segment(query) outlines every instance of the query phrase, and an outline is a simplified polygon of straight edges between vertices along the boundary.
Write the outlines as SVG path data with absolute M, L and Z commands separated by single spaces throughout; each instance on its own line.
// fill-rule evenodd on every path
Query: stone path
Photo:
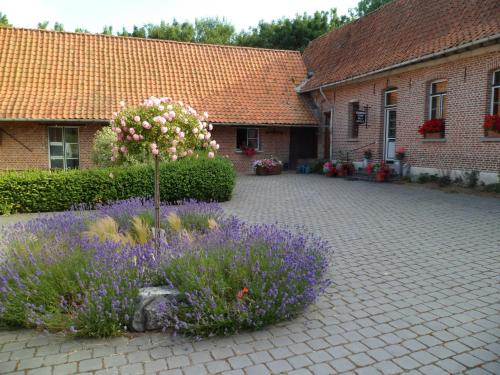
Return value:
M 26 331 L 0 331 L 0 374 L 7 374 L 160 374 L 164 375 L 199 374 L 336 374 L 500 374 L 500 199 L 450 194 L 418 187 L 345 181 L 320 176 L 289 175 L 239 178 L 233 201 L 222 204 L 225 210 L 252 222 L 276 222 L 302 226 L 328 240 L 336 248 L 331 273 L 334 284 L 319 301 L 298 319 L 273 326 L 262 331 L 200 341 L 154 333 L 102 340 L 77 340 Z

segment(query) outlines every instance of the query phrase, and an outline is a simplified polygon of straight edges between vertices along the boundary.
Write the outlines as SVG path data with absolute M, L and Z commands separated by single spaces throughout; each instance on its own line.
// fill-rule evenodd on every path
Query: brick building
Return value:
M 303 55 L 309 77 L 300 85 L 299 92 L 313 100 L 317 117 L 328 127 L 320 129 L 319 141 L 332 146 L 318 148 L 331 153 L 325 156 L 335 159 L 341 153 L 355 160 L 361 160 L 364 151 L 370 149 L 376 160 L 394 161 L 396 147 L 404 147 L 413 174 L 422 172 L 459 174 L 472 170 L 481 171 L 481 179 L 487 182 L 496 182 L 500 167 L 500 135 L 483 130 L 484 115 L 499 114 L 500 70 L 500 17 L 500 2 L 493 0 L 450 1 L 396 0 L 358 20 L 322 36 L 310 43 Z M 445 129 L 438 139 L 425 137 L 418 133 L 418 127 L 431 118 L 444 118 Z
M 499 113 L 500 81 L 500 17 L 500 2 L 492 0 L 448 1 L 396 0 L 361 18 L 311 42 L 302 56 L 297 52 L 226 46 L 207 45 L 99 35 L 6 28 L 0 30 L 0 169 L 89 167 L 93 133 L 109 121 L 119 102 L 138 103 L 150 95 L 171 96 L 209 114 L 215 126 L 214 137 L 221 145 L 220 153 L 232 159 L 240 172 L 250 172 L 252 159 L 273 155 L 293 166 L 302 158 L 337 159 L 340 154 L 353 160 L 361 160 L 364 150 L 371 149 L 376 160 L 393 161 L 396 148 L 404 146 L 412 173 L 461 173 L 468 170 L 479 170 L 485 182 L 495 182 L 500 168 L 500 137 L 483 129 L 484 115 Z M 418 134 L 418 127 L 431 118 L 442 119 L 445 128 L 438 138 Z M 244 147 L 257 148 L 257 155 L 250 157 L 241 153 Z
M 300 52 L 173 42 L 169 41 L 62 32 L 8 28 L 0 28 L 0 169 L 55 168 L 89 167 L 91 163 L 90 152 L 95 131 L 108 123 L 121 100 L 137 105 L 150 96 L 170 96 L 188 103 L 198 110 L 208 112 L 210 121 L 215 125 L 214 137 L 221 145 L 220 153 L 231 158 L 240 172 L 250 172 L 252 159 L 273 155 L 289 163 L 297 159 L 301 150 L 314 156 L 314 136 L 318 123 L 304 100 L 295 91 L 295 87 L 304 79 L 306 72 Z M 243 147 L 253 147 L 258 150 L 256 156 L 250 157 L 242 153 Z

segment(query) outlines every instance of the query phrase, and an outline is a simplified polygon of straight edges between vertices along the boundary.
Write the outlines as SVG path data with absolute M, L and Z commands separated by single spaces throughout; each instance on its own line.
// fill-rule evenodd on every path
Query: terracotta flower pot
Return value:
M 377 182 L 381 182 L 385 181 L 385 176 L 386 176 L 385 172 L 377 172 L 375 178 Z

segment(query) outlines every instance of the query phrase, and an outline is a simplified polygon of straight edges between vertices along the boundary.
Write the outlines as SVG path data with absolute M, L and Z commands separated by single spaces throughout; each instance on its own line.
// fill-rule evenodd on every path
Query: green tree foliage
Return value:
M 49 24 L 49 21 L 42 21 L 37 24 L 37 28 L 42 30 L 46 30 Z
M 113 27 L 111 26 L 105 25 L 103 28 L 102 34 L 105 35 L 113 35 Z
M 234 26 L 229 23 L 224 19 L 214 18 L 201 18 L 195 20 L 195 33 L 193 41 L 201 43 L 218 44 L 231 44 L 235 30 Z
M 7 17 L 5 13 L 0 12 L 0 27 L 12 27 L 12 26 L 9 22 Z
M 64 25 L 62 23 L 56 22 L 55 22 L 53 30 L 56 31 L 64 31 Z
M 392 0 L 360 0 L 356 8 L 350 10 L 350 16 L 353 18 L 358 18 L 363 16 L 379 8 Z
M 189 42 L 194 41 L 195 31 L 194 27 L 191 23 L 187 22 L 180 23 L 174 19 L 172 23 L 168 23 L 163 21 L 158 25 L 151 24 L 145 25 L 146 37 L 154 39 L 163 39 L 180 41 Z M 136 31 L 135 26 L 133 31 Z M 139 32 L 139 29 L 136 30 Z
M 306 14 L 300 15 L 296 15 L 294 19 L 284 18 L 270 22 L 261 21 L 258 26 L 247 31 L 240 32 L 234 40 L 237 45 L 267 48 L 274 48 L 296 50 L 303 50 L 310 41 L 325 33 L 350 21 L 347 16 L 338 16 L 336 8 L 329 11 L 318 11 L 311 15 Z
M 91 32 L 87 29 L 81 28 L 82 27 L 77 27 L 76 29 L 75 27 L 75 32 L 84 33 L 89 33 Z

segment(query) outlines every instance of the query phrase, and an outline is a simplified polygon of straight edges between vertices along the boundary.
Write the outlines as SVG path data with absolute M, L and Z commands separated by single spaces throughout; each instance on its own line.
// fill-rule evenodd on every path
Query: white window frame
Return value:
M 51 163 L 52 159 L 57 160 L 63 160 L 63 169 L 66 170 L 68 169 L 67 165 L 66 150 L 65 133 L 65 129 L 77 129 L 77 143 L 69 143 L 72 144 L 76 144 L 78 149 L 78 158 L 68 158 L 74 160 L 78 159 L 78 169 L 80 169 L 80 140 L 79 127 L 73 126 L 60 126 L 54 125 L 56 126 L 48 126 L 47 129 L 48 153 L 49 169 L 53 169 Z M 62 142 L 51 142 L 50 137 L 50 129 L 62 129 Z M 50 145 L 61 145 L 63 150 L 62 149 L 63 156 L 60 158 L 52 158 L 50 151 Z
M 395 107 L 397 106 L 397 102 L 396 104 L 387 104 L 387 94 L 393 93 L 394 92 L 398 92 L 398 88 L 395 88 L 391 89 L 384 91 L 384 106 L 385 108 L 390 107 Z
M 429 111 L 428 113 L 429 119 L 432 119 L 432 99 L 435 97 L 439 97 L 439 102 L 441 113 L 440 112 L 440 117 L 434 117 L 438 119 L 443 117 L 443 109 L 444 99 L 447 95 L 447 90 L 443 93 L 433 94 L 433 85 L 437 83 L 443 82 L 447 82 L 447 86 L 448 84 L 448 80 L 446 79 L 440 79 L 442 80 L 437 80 L 433 81 L 430 83 L 429 94 Z
M 247 127 L 241 127 L 237 128 L 237 133 L 238 131 L 239 130 L 245 130 L 246 132 L 246 144 L 248 148 L 248 140 L 251 139 L 256 139 L 257 141 L 257 146 L 255 149 L 255 150 L 260 151 L 260 130 L 259 128 Z M 257 133 L 257 138 L 249 138 L 248 135 L 248 130 L 255 130 Z M 236 144 L 236 149 L 239 151 L 243 151 L 239 148 Z
M 496 85 L 495 82 L 495 75 L 496 73 L 500 73 L 500 70 L 495 70 L 494 72 L 493 70 L 491 81 L 492 82 L 491 89 L 490 111 L 490 115 L 493 115 L 494 103 L 494 95 L 495 89 L 498 89 L 500 91 L 500 83 L 499 81 Z M 500 92 L 499 93 L 499 100 L 500 98 Z

